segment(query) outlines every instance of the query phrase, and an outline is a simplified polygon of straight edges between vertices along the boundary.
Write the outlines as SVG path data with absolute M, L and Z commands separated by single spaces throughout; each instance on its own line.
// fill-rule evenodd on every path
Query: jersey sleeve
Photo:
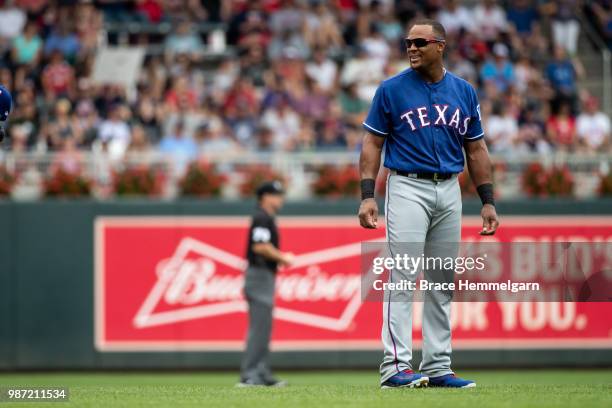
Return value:
M 251 237 L 252 243 L 266 243 L 271 242 L 271 236 L 272 234 L 270 226 L 269 220 L 264 217 L 258 216 L 253 219 L 251 231 L 252 236 Z
M 390 127 L 389 124 L 389 107 L 383 84 L 377 89 L 368 114 L 363 124 L 364 129 L 373 134 L 380 137 L 388 136 Z
M 470 84 L 469 89 L 470 111 L 470 119 L 467 131 L 464 137 L 464 140 L 470 142 L 479 140 L 484 137 L 484 133 L 482 125 L 480 109 L 480 105 L 474 88 Z

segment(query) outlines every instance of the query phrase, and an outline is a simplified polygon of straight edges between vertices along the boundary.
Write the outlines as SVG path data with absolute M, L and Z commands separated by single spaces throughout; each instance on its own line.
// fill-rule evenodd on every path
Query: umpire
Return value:
M 246 271 L 244 290 L 249 310 L 249 325 L 246 348 L 241 367 L 241 378 L 237 386 L 283 386 L 287 383 L 278 380 L 273 376 L 269 366 L 269 347 L 272 325 L 272 316 L 275 288 L 275 278 L 278 265 L 285 266 L 290 265 L 293 259 L 293 254 L 281 252 L 279 248 L 279 235 L 274 218 L 277 212 L 282 208 L 284 200 L 284 189 L 279 181 L 263 183 L 256 191 L 258 202 L 258 206 L 253 216 L 249 232 L 247 252 L 248 267 Z

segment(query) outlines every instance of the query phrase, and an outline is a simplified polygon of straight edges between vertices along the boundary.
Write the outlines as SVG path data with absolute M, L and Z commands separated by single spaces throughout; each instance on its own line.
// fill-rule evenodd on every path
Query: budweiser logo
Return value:
M 242 299 L 242 290 L 244 281 L 242 276 L 224 275 L 216 274 L 216 263 L 207 257 L 193 260 L 184 260 L 177 264 L 172 264 L 170 259 L 162 260 L 158 267 L 158 279 L 167 283 L 163 297 L 164 301 L 170 305 L 191 305 L 203 302 L 212 302 L 236 300 Z M 349 301 L 360 288 L 360 280 L 358 275 L 352 274 L 330 274 L 323 271 L 319 265 L 312 265 L 306 269 L 306 273 L 296 273 L 280 274 L 277 279 L 276 294 L 277 298 L 283 301 L 317 302 L 322 300 L 329 301 Z
M 183 238 L 172 257 L 159 262 L 156 269 L 157 281 L 149 293 L 133 321 L 135 327 L 142 328 L 219 315 L 246 311 L 246 306 L 242 294 L 246 261 L 235 255 L 192 238 Z M 347 305 L 339 316 L 325 316 L 302 311 L 294 308 L 280 307 L 275 308 L 275 318 L 330 330 L 341 331 L 347 328 L 361 305 L 360 294 L 360 276 L 358 268 L 340 273 L 331 273 L 324 270 L 323 264 L 340 260 L 344 258 L 359 256 L 361 252 L 361 242 L 350 244 L 308 253 L 297 256 L 292 268 L 279 274 L 276 284 L 276 299 L 284 304 L 293 302 L 297 305 L 310 302 L 342 302 Z M 174 307 L 172 310 L 158 310 L 161 304 Z M 221 265 L 227 272 L 219 272 Z

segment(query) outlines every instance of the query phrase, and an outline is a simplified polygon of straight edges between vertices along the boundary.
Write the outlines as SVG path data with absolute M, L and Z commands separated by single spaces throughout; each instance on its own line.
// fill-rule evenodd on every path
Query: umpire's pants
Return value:
M 269 269 L 249 266 L 246 271 L 245 278 L 244 293 L 248 303 L 249 315 L 249 326 L 246 343 L 247 342 L 241 368 L 241 380 L 261 384 L 272 377 L 269 361 L 269 345 L 272 327 L 272 317 L 275 282 L 275 273 Z

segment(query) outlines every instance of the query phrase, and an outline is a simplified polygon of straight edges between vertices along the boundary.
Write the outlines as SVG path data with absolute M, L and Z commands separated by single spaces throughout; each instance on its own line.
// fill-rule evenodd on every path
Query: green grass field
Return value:
M 376 370 L 370 371 L 343 371 L 279 373 L 279 377 L 291 382 L 287 388 L 233 388 L 238 376 L 232 373 L 88 373 L 0 373 L 0 385 L 37 386 L 67 386 L 70 390 L 70 401 L 59 406 L 94 407 L 247 407 L 251 408 L 302 407 L 324 408 L 333 407 L 389 407 L 393 406 L 430 408 L 439 407 L 452 408 L 507 407 L 511 408 L 532 407 L 579 407 L 583 408 L 612 407 L 612 370 L 551 370 L 517 371 L 460 371 L 461 376 L 476 380 L 479 387 L 475 389 L 454 390 L 436 388 L 381 390 L 377 386 L 378 378 Z M 0 407 L 42 406 L 41 404 L 19 403 L 0 403 Z

